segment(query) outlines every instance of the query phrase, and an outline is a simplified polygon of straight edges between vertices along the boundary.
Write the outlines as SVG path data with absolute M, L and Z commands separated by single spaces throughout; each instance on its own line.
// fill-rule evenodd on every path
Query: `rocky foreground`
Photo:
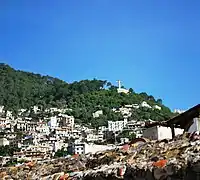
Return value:
M 72 179 L 95 180 L 113 180 L 117 179 L 136 180 L 200 180 L 200 141 L 198 136 L 187 137 L 187 135 L 183 135 L 175 138 L 174 140 L 152 141 L 136 141 L 129 145 L 124 146 L 122 149 L 118 149 L 107 151 L 97 153 L 93 155 L 81 156 L 76 156 L 68 158 L 61 158 L 46 162 L 29 162 L 17 167 L 6 167 L 0 169 L 0 179 L 13 180 L 68 180 Z

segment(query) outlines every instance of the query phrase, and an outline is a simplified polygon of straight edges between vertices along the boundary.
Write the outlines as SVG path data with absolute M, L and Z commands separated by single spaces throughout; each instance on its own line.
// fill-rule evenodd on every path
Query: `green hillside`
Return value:
M 4 105 L 6 109 L 14 111 L 16 113 L 19 108 L 29 108 L 34 105 L 37 105 L 44 109 L 50 107 L 62 107 L 66 106 L 69 108 L 73 109 L 73 111 L 66 112 L 75 116 L 77 122 L 88 124 L 92 124 L 93 126 L 106 125 L 107 120 L 118 120 L 122 118 L 121 114 L 112 112 L 112 108 L 118 108 L 127 104 L 139 104 L 143 101 L 145 101 L 152 106 L 154 105 L 158 105 L 163 108 L 160 110 L 155 110 L 146 108 L 134 109 L 132 113 L 133 113 L 131 118 L 140 120 L 149 119 L 161 121 L 167 119 L 168 119 L 174 115 L 170 110 L 170 109 L 164 106 L 161 99 L 156 100 L 154 97 L 145 93 L 135 93 L 131 87 L 129 94 L 117 93 L 117 88 L 109 82 L 101 80 L 83 80 L 78 82 L 74 82 L 70 84 L 59 79 L 48 76 L 44 76 L 27 72 L 18 71 L 5 64 L 0 64 L 0 105 Z M 98 118 L 93 119 L 92 113 L 99 109 L 103 110 L 103 115 Z

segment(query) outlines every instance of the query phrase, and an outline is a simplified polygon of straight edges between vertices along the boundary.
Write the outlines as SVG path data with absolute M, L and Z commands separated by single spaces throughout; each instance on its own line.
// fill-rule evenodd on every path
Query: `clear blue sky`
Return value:
M 162 98 L 165 104 L 172 109 L 177 108 L 186 109 L 199 103 L 200 97 L 200 84 L 198 79 L 200 70 L 200 0 L 164 0 L 136 0 L 56 0 L 0 0 L 0 61 L 8 64 L 17 69 L 29 71 L 57 77 L 69 82 L 77 80 L 94 78 L 110 80 L 114 84 L 118 78 L 123 81 L 123 85 L 128 88 L 132 87 L 136 92 L 140 92 L 144 91 L 155 96 L 157 98 Z

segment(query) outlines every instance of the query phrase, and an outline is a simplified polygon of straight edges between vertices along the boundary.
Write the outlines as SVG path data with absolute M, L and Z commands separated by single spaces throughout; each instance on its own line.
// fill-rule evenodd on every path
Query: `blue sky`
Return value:
M 52 0 L 0 0 L 0 20 L 1 24 L 0 33 L 0 61 L 8 64 L 17 69 L 29 71 L 57 77 L 69 82 L 77 80 L 94 78 L 110 80 L 114 84 L 118 78 L 123 81 L 123 85 L 128 88 L 131 87 L 137 92 L 146 92 L 153 95 L 157 98 L 162 98 L 165 104 L 172 109 L 177 108 L 186 109 L 199 103 L 200 95 L 200 84 L 198 78 L 200 67 L 200 9 L 200 1 L 169 0 L 165 1 L 157 0 L 124 0 L 60 0 L 56 1 Z

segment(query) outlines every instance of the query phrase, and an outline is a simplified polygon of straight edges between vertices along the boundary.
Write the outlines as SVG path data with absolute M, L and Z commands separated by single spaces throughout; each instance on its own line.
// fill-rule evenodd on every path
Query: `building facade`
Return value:
M 126 128 L 127 120 L 127 119 L 122 120 L 124 121 L 108 121 L 108 131 L 117 132 L 118 131 L 122 131 L 125 126 Z

